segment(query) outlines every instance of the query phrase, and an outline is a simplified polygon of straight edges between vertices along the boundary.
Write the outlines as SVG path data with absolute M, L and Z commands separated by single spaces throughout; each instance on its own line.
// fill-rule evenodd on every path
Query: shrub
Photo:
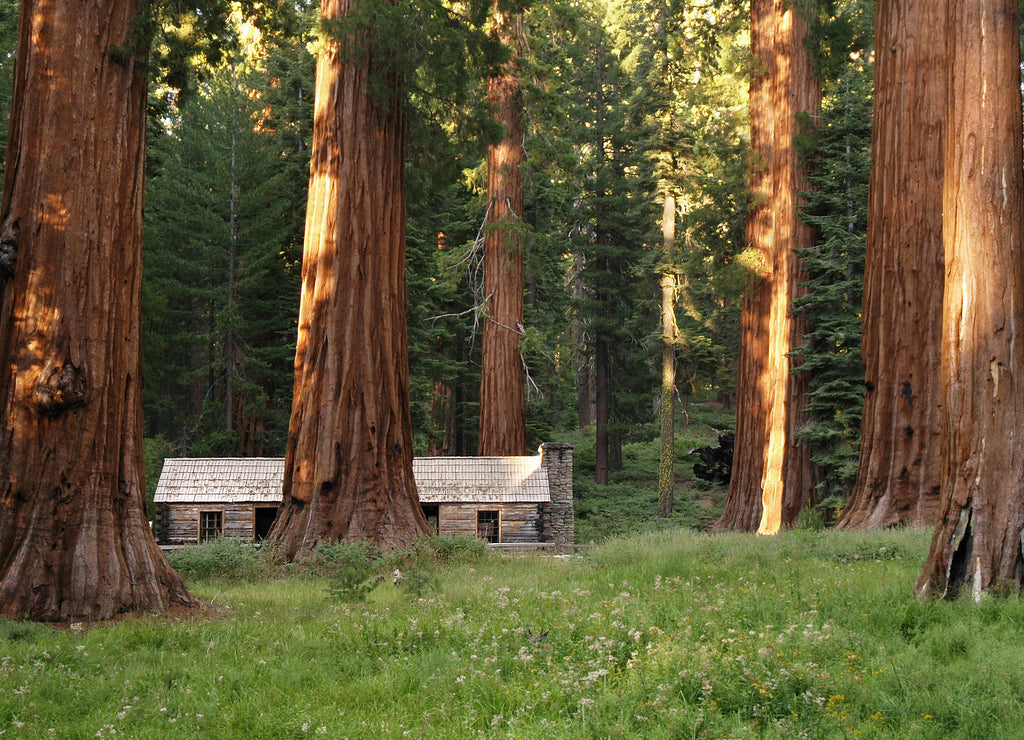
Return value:
M 235 538 L 219 537 L 194 546 L 185 547 L 168 552 L 168 562 L 185 578 L 191 580 L 243 580 L 265 578 L 273 568 L 273 558 L 270 551 L 263 552 L 254 543 Z
M 435 559 L 441 562 L 456 563 L 470 562 L 487 556 L 490 551 L 486 544 L 481 540 L 464 536 L 434 536 L 429 539 L 428 543 Z
M 367 542 L 342 542 L 338 543 L 319 544 L 308 562 L 312 570 L 326 576 L 329 582 L 328 592 L 334 598 L 343 601 L 362 601 L 383 577 L 382 570 L 383 552 Z

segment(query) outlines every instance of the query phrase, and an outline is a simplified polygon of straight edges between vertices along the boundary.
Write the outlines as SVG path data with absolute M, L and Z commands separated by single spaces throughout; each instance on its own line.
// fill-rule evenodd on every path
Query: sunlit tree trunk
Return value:
M 813 244 L 813 231 L 801 219 L 800 210 L 805 204 L 799 194 L 810 188 L 797 153 L 795 140 L 800 131 L 796 118 L 801 113 L 816 115 L 820 106 L 820 85 L 813 67 L 809 48 L 807 23 L 800 5 L 784 0 L 776 0 L 775 61 L 772 91 L 772 108 L 774 116 L 773 203 L 774 218 L 772 292 L 769 326 L 769 349 L 768 370 L 771 388 L 765 466 L 762 475 L 762 518 L 758 528 L 759 534 L 775 534 L 783 526 L 791 526 L 802 508 L 815 503 L 816 477 L 808 449 L 797 444 L 796 431 L 809 420 L 805 408 L 806 374 L 793 372 L 789 354 L 803 344 L 804 319 L 792 316 L 794 301 L 804 290 L 800 285 L 806 278 L 800 252 Z
M 751 42 L 753 61 L 750 93 L 752 158 L 750 180 L 754 201 L 747 218 L 746 243 L 758 273 L 743 307 L 737 398 L 737 426 L 732 478 L 726 507 L 715 527 L 771 534 L 794 522 L 800 509 L 813 501 L 815 478 L 808 451 L 796 445 L 795 432 L 805 421 L 803 387 L 807 381 L 791 372 L 789 355 L 799 344 L 803 327 L 790 313 L 802 279 L 802 263 L 795 250 L 811 245 L 812 233 L 799 217 L 799 193 L 808 188 L 794 147 L 798 112 L 816 113 L 820 102 L 820 90 L 806 45 L 807 24 L 791 4 L 778 0 L 753 0 L 751 10 Z
M 522 173 L 523 153 L 523 134 L 519 119 L 519 86 L 515 76 L 515 58 L 504 66 L 501 74 L 488 80 L 488 94 L 495 118 L 506 130 L 502 141 L 489 147 L 487 155 L 489 207 L 485 240 L 485 317 L 482 342 L 479 455 L 525 455 L 526 451 L 524 372 L 520 349 L 520 340 L 523 329 L 523 302 L 524 286 L 521 230 L 524 204 Z M 496 4 L 493 15 L 495 28 L 501 41 L 513 49 L 518 40 L 521 18 L 519 14 L 498 9 Z
M 142 446 L 140 332 L 142 215 L 146 82 L 143 50 L 134 48 L 140 5 L 130 0 L 110 0 L 103 4 L 58 0 L 45 3 L 22 1 L 19 40 L 0 236 L 0 460 L 0 616 L 51 621 L 106 619 L 127 611 L 160 611 L 196 603 L 155 544 L 146 519 Z
M 946 4 L 917 0 L 879 0 L 876 13 L 876 49 L 872 157 L 864 288 L 862 356 L 866 367 L 866 396 L 862 424 L 861 457 L 855 489 L 836 527 L 850 529 L 908 524 L 934 524 L 937 516 L 941 475 L 939 438 L 941 402 L 940 364 L 941 324 L 934 318 L 941 314 L 943 287 L 942 194 L 947 77 L 935 72 L 946 68 L 945 32 Z
M 1024 383 L 1024 341 L 1016 342 L 1018 328 L 1024 327 L 1024 175 L 1022 171 L 1018 9 L 1016 0 L 951 0 L 949 7 L 949 97 L 943 200 L 943 241 L 945 249 L 945 287 L 942 320 L 942 488 L 939 523 L 915 591 L 920 595 L 948 595 L 963 588 L 979 598 L 983 591 L 1019 590 L 1024 576 L 1021 535 L 1024 530 Z
M 672 514 L 674 506 L 675 468 L 675 441 L 674 432 L 677 330 L 675 312 L 676 277 L 675 267 L 676 204 L 674 195 L 670 191 L 666 191 L 663 204 L 662 231 L 665 265 L 660 281 L 662 297 L 661 313 L 662 325 L 662 365 L 660 398 L 661 446 L 659 472 L 659 498 L 658 517 L 666 517 Z
M 405 267 L 405 200 L 403 174 L 403 118 L 398 102 L 373 99 L 373 52 L 357 62 L 346 61 L 345 40 L 327 38 L 318 59 L 313 142 L 302 273 L 302 283 L 293 398 L 281 510 L 269 538 L 280 541 L 284 558 L 301 559 L 321 542 L 368 540 L 384 548 L 402 548 L 429 530 L 419 505 L 412 469 L 412 441 L 409 399 Z M 340 18 L 351 9 L 350 0 L 322 0 L 321 12 L 324 19 Z
M 761 482 L 764 467 L 769 389 L 767 368 L 768 346 L 768 319 L 770 311 L 771 283 L 767 273 L 772 260 L 770 249 L 773 224 L 771 200 L 774 147 L 774 120 L 771 114 L 771 89 L 774 65 L 774 9 L 772 0 L 751 0 L 751 61 L 749 100 L 751 133 L 751 149 L 748 176 L 752 202 L 748 209 L 745 230 L 745 247 L 753 262 L 756 274 L 750 286 L 741 311 L 740 342 L 738 364 L 735 441 L 729 492 L 723 513 L 713 528 L 721 530 L 756 531 L 762 515 Z

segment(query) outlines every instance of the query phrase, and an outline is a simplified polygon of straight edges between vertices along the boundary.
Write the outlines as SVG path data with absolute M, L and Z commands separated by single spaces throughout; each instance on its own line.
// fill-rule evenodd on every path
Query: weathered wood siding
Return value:
M 539 503 L 497 503 L 495 504 L 443 504 L 439 506 L 439 530 L 441 535 L 456 535 L 476 537 L 477 511 L 500 511 L 500 543 L 534 543 L 540 541 L 542 516 Z
M 530 502 L 526 503 L 499 503 L 439 504 L 439 534 L 477 537 L 477 511 L 498 511 L 500 519 L 500 543 L 533 543 L 544 541 L 545 513 L 550 505 Z M 162 544 L 198 543 L 200 511 L 223 511 L 223 536 L 252 540 L 254 536 L 254 503 L 240 504 L 157 504 L 158 512 L 154 527 L 157 540 Z
M 219 505 L 215 504 L 176 504 L 172 505 L 162 504 L 158 506 L 158 520 L 155 525 L 158 542 L 169 544 L 194 543 L 198 542 L 200 511 L 223 511 L 223 536 L 253 540 L 254 504 Z

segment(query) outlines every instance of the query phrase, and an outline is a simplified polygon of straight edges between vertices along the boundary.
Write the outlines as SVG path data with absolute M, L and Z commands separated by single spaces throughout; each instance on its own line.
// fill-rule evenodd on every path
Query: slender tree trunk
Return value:
M 920 596 L 952 594 L 964 587 L 977 599 L 985 591 L 1020 590 L 1024 573 L 1021 536 L 1024 531 L 1024 458 L 1020 455 L 1024 422 L 1024 392 L 1020 375 L 1024 370 L 1024 342 L 1016 342 L 1016 330 L 1024 325 L 1024 175 L 1022 171 L 1018 9 L 1016 0 L 951 0 L 949 7 L 949 95 L 943 206 L 943 240 L 945 248 L 945 285 L 942 328 L 942 487 L 940 520 L 915 590 Z
M 106 619 L 127 611 L 160 611 L 196 603 L 155 544 L 146 519 L 142 446 L 140 330 L 142 214 L 146 87 L 141 50 L 132 49 L 141 6 L 130 0 L 112 0 L 103 4 L 56 0 L 47 3 L 25 0 L 21 5 L 19 39 L 0 235 L 0 363 L 7 369 L 0 377 L 0 615 L 12 618 L 55 621 Z
M 754 203 L 747 220 L 747 246 L 755 252 L 761 279 L 756 279 L 745 302 L 742 319 L 736 438 L 730 494 L 716 529 L 737 529 L 771 535 L 794 521 L 801 507 L 813 501 L 815 478 L 808 451 L 796 446 L 794 433 L 805 420 L 803 392 L 806 381 L 791 374 L 789 355 L 799 344 L 803 326 L 791 316 L 792 305 L 800 290 L 802 263 L 795 250 L 811 245 L 812 232 L 800 221 L 798 193 L 808 188 L 796 155 L 793 139 L 797 133 L 796 115 L 801 112 L 816 113 L 821 96 L 806 44 L 807 24 L 788 2 L 781 0 L 751 0 L 751 44 L 754 61 L 750 87 L 752 159 L 750 180 Z
M 428 445 L 427 456 L 442 456 L 455 454 L 455 413 L 454 392 L 452 387 L 442 380 L 436 380 L 433 387 L 430 416 L 432 432 Z
M 667 517 L 672 514 L 674 506 L 675 468 L 675 447 L 674 432 L 677 328 L 676 328 L 675 305 L 676 280 L 675 273 L 675 250 L 676 212 L 675 197 L 670 191 L 666 191 L 663 205 L 662 230 L 665 265 L 660 281 L 662 297 L 662 364 L 660 417 L 661 425 L 661 447 L 659 473 L 659 498 L 658 517 Z
M 610 441 L 609 426 L 611 407 L 611 383 L 609 346 L 604 328 L 596 322 L 593 327 L 594 367 L 593 371 L 594 393 L 595 452 L 595 484 L 607 485 L 610 465 Z M 595 50 L 598 75 L 598 84 L 595 91 L 595 112 L 594 139 L 591 143 L 594 148 L 596 180 L 594 193 L 593 242 L 600 250 L 607 242 L 604 208 L 606 196 L 605 185 L 601 174 L 608 164 L 606 147 L 605 122 L 606 106 L 610 104 L 606 97 L 606 68 L 600 57 L 600 52 Z M 606 287 L 599 282 L 592 285 L 594 304 L 600 307 L 608 305 Z M 602 276 L 610 274 L 610 258 L 605 255 L 593 257 L 597 273 Z
M 285 559 L 301 559 L 322 542 L 366 539 L 384 548 L 403 548 L 430 530 L 420 508 L 412 471 L 412 441 L 409 399 L 405 267 L 405 203 L 403 173 L 403 119 L 399 103 L 375 101 L 371 89 L 372 51 L 361 62 L 345 62 L 345 40 L 326 39 L 317 66 L 313 148 L 305 234 L 295 378 L 281 509 L 269 538 L 281 542 Z M 350 0 L 322 0 L 321 13 L 326 20 L 342 17 L 352 8 Z
M 524 205 L 522 174 L 523 152 L 523 134 L 519 119 L 519 89 L 514 58 L 504 66 L 501 75 L 488 80 L 488 93 L 494 116 L 506 128 L 503 141 L 489 147 L 487 155 L 489 208 L 487 233 L 485 237 L 485 286 L 486 304 L 482 346 L 479 455 L 525 455 L 526 449 L 524 374 L 519 342 L 523 329 L 523 302 L 524 286 L 521 230 Z M 501 10 L 495 5 L 493 16 L 498 36 L 507 45 L 514 47 L 518 42 L 521 15 Z
M 622 437 L 620 432 L 616 429 L 614 430 L 610 428 L 608 432 L 608 471 L 621 471 L 623 468 L 622 455 Z
M 225 432 L 230 437 L 234 432 L 235 423 L 234 414 L 235 408 L 234 377 L 236 365 L 235 348 L 234 320 L 235 279 L 237 236 L 238 185 L 237 180 L 237 124 L 235 103 L 232 99 L 230 154 L 229 230 L 227 264 L 226 307 L 226 322 L 224 338 L 225 404 Z M 237 93 L 237 79 L 233 79 L 234 87 L 233 93 Z
M 940 372 L 941 324 L 934 318 L 941 313 L 943 289 L 942 195 L 947 76 L 934 71 L 947 69 L 945 44 L 946 5 L 922 0 L 879 0 L 876 12 L 876 48 L 873 141 L 863 305 L 862 355 L 866 368 L 866 398 L 862 422 L 861 456 L 855 489 L 836 527 L 850 529 L 910 524 L 934 524 L 937 518 L 941 475 L 940 454 L 941 377 Z
M 596 418 L 595 461 L 595 484 L 604 485 L 608 483 L 609 461 L 609 436 L 608 427 L 609 405 L 609 390 L 608 371 L 609 361 L 607 344 L 602 338 L 598 337 L 595 342 L 595 356 Z
M 574 326 L 577 352 L 576 357 L 576 385 L 578 424 L 578 429 L 584 429 L 594 421 L 594 390 L 592 366 L 592 356 L 587 330 L 588 324 L 581 310 L 577 309 L 575 313 Z M 578 252 L 573 259 L 573 298 L 579 306 L 586 299 L 586 288 L 583 276 L 584 256 Z

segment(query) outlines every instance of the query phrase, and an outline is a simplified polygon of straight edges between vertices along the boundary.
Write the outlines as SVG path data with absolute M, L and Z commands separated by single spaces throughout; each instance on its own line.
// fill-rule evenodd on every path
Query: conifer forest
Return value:
M 157 3 L 116 0 L 110 19 L 77 17 L 79 2 L 0 1 L 0 99 L 5 169 L 0 241 L 0 411 L 0 613 L 53 620 L 189 604 L 192 598 L 144 535 L 144 457 L 286 457 L 284 504 L 271 534 L 289 560 L 305 557 L 317 542 L 358 538 L 402 548 L 427 531 L 411 477 L 411 456 L 521 455 L 578 432 L 594 440 L 587 473 L 599 487 L 621 466 L 624 443 L 661 440 L 658 517 L 673 513 L 677 435 L 696 404 L 734 414 L 728 498 L 712 528 L 772 535 L 812 508 L 840 529 L 921 525 L 937 529 L 916 589 L 920 596 L 1019 589 L 1024 578 L 1023 395 L 1015 386 L 1024 366 L 1014 328 L 1024 325 L 1019 11 L 1013 0 L 949 0 L 930 4 L 875 0 L 254 0 Z M 89 551 L 117 530 L 90 566 L 62 567 L 43 554 Z M 80 594 L 99 588 L 112 597 L 84 604 Z

